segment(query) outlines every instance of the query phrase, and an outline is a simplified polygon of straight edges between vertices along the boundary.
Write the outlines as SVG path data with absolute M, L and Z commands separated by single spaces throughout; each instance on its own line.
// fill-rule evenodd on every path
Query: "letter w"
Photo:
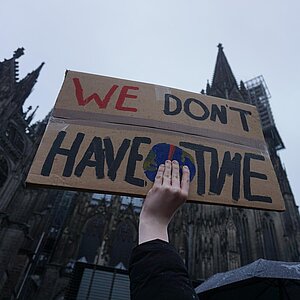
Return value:
M 79 105 L 82 106 L 84 106 L 90 102 L 90 101 L 95 100 L 95 101 L 100 109 L 105 108 L 107 107 L 108 101 L 109 103 L 111 97 L 114 93 L 118 87 L 118 85 L 113 85 L 106 95 L 105 96 L 103 100 L 101 100 L 101 99 L 97 93 L 94 93 L 89 96 L 86 98 L 84 98 L 83 93 L 83 89 L 80 82 L 79 78 L 73 78 L 73 82 L 75 86 L 76 97 Z

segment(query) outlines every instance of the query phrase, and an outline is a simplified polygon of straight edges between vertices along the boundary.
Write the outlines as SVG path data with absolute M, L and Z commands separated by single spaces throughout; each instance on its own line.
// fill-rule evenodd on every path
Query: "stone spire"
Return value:
M 218 53 L 214 73 L 212 83 L 209 90 L 205 91 L 209 95 L 237 101 L 244 102 L 244 100 L 242 96 L 230 66 L 224 53 L 222 44 L 218 44 Z
M 18 60 L 24 53 L 24 48 L 18 48 L 10 59 L 6 59 L 2 62 L 0 62 L 0 80 L 1 84 L 0 93 L 0 115 L 3 120 L 7 120 L 14 115 L 17 115 L 23 118 L 27 115 L 23 111 L 23 106 L 26 99 L 30 94 L 36 82 L 44 63 L 43 63 L 36 69 L 30 73 L 21 80 L 19 80 L 19 69 Z
M 22 107 L 26 99 L 30 94 L 34 86 L 37 81 L 37 79 L 44 64 L 44 61 L 38 68 L 30 73 L 24 78 L 18 82 L 18 88 L 19 94 L 17 100 L 19 105 Z

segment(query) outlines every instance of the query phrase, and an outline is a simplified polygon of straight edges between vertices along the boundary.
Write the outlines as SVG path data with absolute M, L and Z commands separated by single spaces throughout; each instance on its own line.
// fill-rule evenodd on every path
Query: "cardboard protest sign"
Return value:
M 179 161 L 180 166 L 188 165 L 191 172 L 191 184 L 189 200 L 198 202 L 274 210 L 285 210 L 276 176 L 271 163 L 260 125 L 259 117 L 255 107 L 246 104 L 161 86 L 71 71 L 68 71 L 54 108 L 53 112 L 27 179 L 28 184 L 80 189 L 92 191 L 145 196 L 152 185 L 158 166 L 167 159 Z

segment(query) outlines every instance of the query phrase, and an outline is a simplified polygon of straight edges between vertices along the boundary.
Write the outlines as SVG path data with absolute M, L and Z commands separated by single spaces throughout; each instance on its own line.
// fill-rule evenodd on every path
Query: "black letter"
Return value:
M 82 133 L 78 133 L 70 149 L 60 148 L 61 145 L 66 135 L 66 131 L 60 131 L 52 145 L 52 146 L 44 163 L 41 171 L 41 175 L 45 176 L 49 176 L 56 155 L 60 155 L 67 156 L 67 158 L 64 169 L 63 174 L 64 177 L 70 177 L 72 173 L 77 153 L 85 135 Z
M 248 132 L 249 130 L 249 129 L 246 117 L 247 115 L 251 115 L 251 113 L 252 112 L 248 111 L 234 107 L 230 107 L 231 110 L 236 111 L 240 113 L 241 123 L 242 121 L 243 130 Z
M 104 151 L 102 148 L 102 141 L 100 137 L 94 137 L 86 151 L 83 157 L 75 169 L 75 170 L 74 174 L 79 177 L 81 176 L 86 166 L 95 168 L 96 172 L 96 177 L 99 179 L 104 178 Z M 89 158 L 91 158 L 94 153 L 95 159 L 96 160 L 92 160 Z
M 145 185 L 145 181 L 139 178 L 134 177 L 134 175 L 136 167 L 136 163 L 137 161 L 141 161 L 143 160 L 143 156 L 142 155 L 138 153 L 139 148 L 141 143 L 149 144 L 151 143 L 151 139 L 146 137 L 134 137 L 133 141 L 129 156 L 127 166 L 125 178 L 125 181 L 133 185 L 134 185 L 142 187 Z
M 177 97 L 173 95 L 169 94 L 165 94 L 165 106 L 163 111 L 165 114 L 166 115 L 176 115 L 180 113 L 182 109 L 182 105 L 181 100 Z M 173 98 L 176 102 L 176 109 L 172 111 L 170 111 L 170 98 Z
M 210 152 L 211 154 L 211 173 L 212 171 L 212 167 L 216 165 L 216 161 L 218 158 L 216 149 L 209 147 L 204 146 L 186 142 L 180 142 L 179 145 L 181 146 L 195 151 L 195 153 L 197 164 L 197 195 L 201 195 L 205 194 L 205 188 L 206 174 L 205 169 L 204 152 Z
M 232 198 L 237 201 L 240 197 L 240 182 L 241 164 L 241 160 L 242 156 L 240 154 L 236 153 L 232 159 L 229 151 L 224 152 L 224 156 L 221 168 L 219 172 L 219 177 L 218 174 L 219 167 L 218 163 L 218 159 L 216 159 L 216 166 L 211 166 L 210 181 L 210 192 L 220 195 L 222 191 L 225 181 L 226 175 L 233 176 L 232 191 Z
M 116 157 L 114 159 L 114 151 L 112 143 L 110 138 L 105 138 L 104 140 L 103 138 L 105 148 L 106 160 L 108 168 L 108 177 L 113 181 L 114 181 L 116 177 L 116 173 L 126 153 L 126 152 L 130 145 L 130 140 L 128 139 L 124 139 L 121 145 L 118 150 Z
M 221 105 L 221 111 L 219 108 L 216 104 L 212 104 L 211 111 L 211 115 L 210 120 L 215 121 L 216 121 L 216 119 L 217 115 L 219 119 L 222 124 L 227 124 L 227 111 L 225 106 L 223 105 Z
M 252 195 L 251 192 L 251 188 L 250 181 L 251 177 L 260 179 L 265 180 L 267 180 L 267 176 L 264 174 L 250 171 L 250 160 L 253 159 L 263 161 L 265 161 L 265 157 L 261 155 L 258 155 L 250 153 L 245 153 L 244 164 L 243 172 L 244 182 L 244 196 L 247 200 L 252 201 L 258 201 L 272 203 L 272 201 L 271 197 L 258 195 Z
M 203 104 L 200 100 L 191 98 L 188 98 L 184 103 L 184 110 L 187 115 L 192 118 L 196 120 L 203 120 L 207 119 L 209 115 L 209 111 L 205 104 Z M 203 115 L 201 116 L 197 116 L 193 114 L 192 113 L 190 110 L 190 105 L 192 102 L 197 103 L 203 110 Z

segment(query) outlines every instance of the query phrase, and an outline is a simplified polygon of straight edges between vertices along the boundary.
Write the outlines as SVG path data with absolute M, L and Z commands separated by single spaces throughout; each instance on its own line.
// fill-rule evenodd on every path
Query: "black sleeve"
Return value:
M 167 300 L 170 299 L 174 300 L 181 299 L 181 300 L 190 299 L 196 300 L 198 298 L 190 281 L 188 273 L 182 260 L 174 247 L 166 242 L 158 239 L 141 244 L 134 248 L 131 256 L 129 270 L 131 298 L 133 300 L 142 300 L 153 299 L 158 300 L 163 299 Z

